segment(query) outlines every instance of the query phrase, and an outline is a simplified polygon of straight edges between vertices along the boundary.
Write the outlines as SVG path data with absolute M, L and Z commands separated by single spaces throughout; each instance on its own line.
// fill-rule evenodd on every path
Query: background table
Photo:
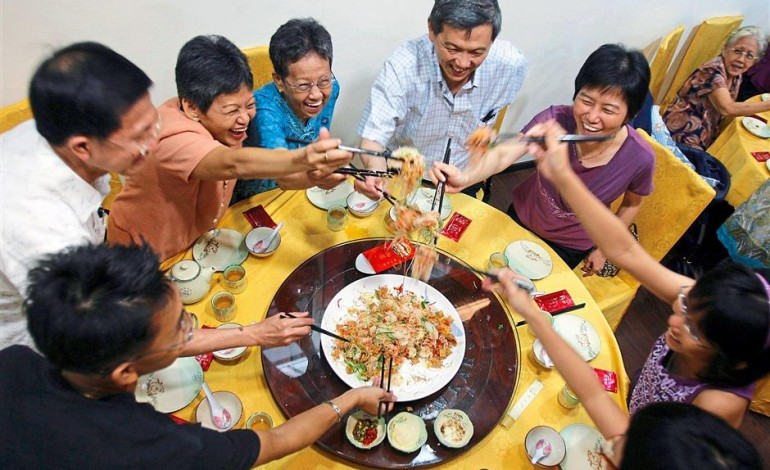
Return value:
M 219 226 L 234 229 L 245 235 L 251 228 L 241 212 L 261 203 L 276 222 L 284 222 L 281 247 L 269 258 L 249 257 L 244 263 L 249 284 L 246 291 L 237 295 L 237 314 L 233 321 L 244 324 L 264 318 L 279 288 L 290 274 L 306 260 L 323 250 L 348 241 L 372 237 L 388 237 L 384 221 L 390 206 L 384 202 L 370 218 L 360 219 L 350 216 L 344 231 L 332 232 L 326 228 L 325 212 L 311 205 L 302 191 L 273 190 L 253 197 L 231 207 Z M 557 403 L 556 396 L 565 383 L 556 371 L 538 368 L 530 357 L 534 339 L 524 325 L 518 329 L 519 348 L 518 365 L 519 377 L 514 396 L 516 401 L 536 378 L 544 383 L 544 388 L 510 429 L 498 426 L 480 443 L 455 459 L 443 464 L 441 468 L 529 468 L 524 443 L 525 434 L 534 426 L 544 424 L 559 430 L 572 423 L 592 423 L 582 406 L 569 411 Z M 458 243 L 440 236 L 438 248 L 473 266 L 484 267 L 491 252 L 501 252 L 511 241 L 522 239 L 538 242 L 537 236 L 521 228 L 505 214 L 477 200 L 461 194 L 448 195 L 456 211 L 473 220 Z M 548 277 L 535 282 L 538 289 L 547 292 L 567 289 L 576 303 L 586 302 L 586 308 L 573 312 L 589 320 L 601 337 L 601 353 L 590 364 L 595 367 L 616 372 L 619 379 L 619 393 L 610 395 L 625 409 L 628 382 L 618 345 L 601 312 L 578 278 L 544 243 L 554 261 L 554 270 Z M 243 426 L 246 416 L 257 411 L 265 411 L 271 415 L 276 425 L 283 423 L 285 419 L 265 380 L 258 348 L 251 348 L 238 361 L 227 363 L 214 361 L 205 377 L 213 390 L 228 390 L 237 394 L 243 402 L 244 415 L 238 426 Z M 264 468 L 343 468 L 351 463 L 312 447 L 269 464 Z M 219 326 L 208 306 L 211 295 L 224 288 L 220 276 L 216 274 L 210 294 L 201 301 L 187 307 L 208 326 Z M 194 422 L 196 406 L 202 398 L 202 394 L 192 403 L 175 415 Z M 511 325 L 522 318 L 509 309 Z
M 770 172 L 764 162 L 758 162 L 750 153 L 757 151 L 770 151 L 770 139 L 764 139 L 756 136 L 747 131 L 741 122 L 742 118 L 738 117 L 726 122 L 714 143 L 707 149 L 708 153 L 716 157 L 725 165 L 731 176 L 731 186 L 726 198 L 727 202 L 734 207 L 738 206 L 749 198 L 762 184 L 770 178 Z M 770 121 L 770 111 L 757 114 L 767 121 Z M 748 101 L 758 101 L 760 97 L 755 97 Z

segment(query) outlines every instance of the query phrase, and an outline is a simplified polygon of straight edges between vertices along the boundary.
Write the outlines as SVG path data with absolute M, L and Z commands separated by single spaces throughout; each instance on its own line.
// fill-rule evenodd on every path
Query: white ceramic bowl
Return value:
M 247 349 L 247 346 L 242 346 L 213 352 L 214 357 L 220 360 L 225 361 L 230 361 L 235 360 L 239 358 L 244 354 Z M 221 325 L 216 329 L 233 329 L 242 328 L 242 325 L 235 323 L 226 323 Z
M 346 200 L 348 208 L 353 215 L 360 218 L 364 218 L 369 216 L 376 210 L 379 205 L 379 201 L 371 199 L 365 195 L 356 191 L 349 194 Z
M 217 391 L 212 393 L 219 404 L 230 412 L 231 418 L 231 423 L 230 427 L 223 429 L 217 428 L 212 421 L 210 407 L 208 398 L 204 398 L 199 404 L 196 410 L 196 421 L 206 428 L 215 430 L 221 432 L 236 428 L 237 424 L 240 420 L 243 412 L 242 404 L 239 398 L 231 392 L 227 391 Z
M 281 243 L 281 236 L 279 232 L 265 251 L 266 252 L 258 253 L 253 250 L 254 246 L 259 240 L 263 240 L 269 236 L 273 229 L 266 227 L 259 227 L 252 230 L 246 235 L 245 242 L 248 251 L 253 255 L 257 257 L 266 257 L 272 255 L 277 250 Z
M 535 452 L 537 442 L 541 439 L 544 439 L 550 443 L 551 447 L 551 453 L 539 461 L 538 466 L 547 467 L 552 467 L 558 465 L 564 460 L 566 453 L 566 445 L 561 435 L 553 428 L 546 426 L 536 426 L 527 433 L 525 440 L 525 448 L 530 461 Z

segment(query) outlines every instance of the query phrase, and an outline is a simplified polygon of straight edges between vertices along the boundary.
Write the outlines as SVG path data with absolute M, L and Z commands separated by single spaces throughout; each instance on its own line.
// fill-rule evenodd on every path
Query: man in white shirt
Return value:
M 496 0 L 436 0 L 428 20 L 428 35 L 409 41 L 394 52 L 384 65 L 374 83 L 358 129 L 361 139 L 361 147 L 374 150 L 413 145 L 425 155 L 427 162 L 443 159 L 448 139 L 452 137 L 451 162 L 462 169 L 469 163 L 465 142 L 470 133 L 484 123 L 492 124 L 498 112 L 513 101 L 523 83 L 527 66 L 524 56 L 507 41 L 495 41 L 501 26 L 501 12 Z M 372 196 L 378 195 L 376 188 L 381 184 L 378 179 L 368 178 L 366 183 L 357 182 L 358 189 Z M 383 169 L 384 159 L 368 157 L 363 160 L 369 168 Z
M 155 148 L 161 123 L 148 91 L 152 83 L 145 73 L 123 56 L 100 44 L 87 42 L 74 44 L 56 52 L 37 69 L 30 84 L 29 99 L 35 120 L 26 122 L 3 134 L 0 149 L 0 350 L 15 343 L 33 346 L 22 310 L 22 298 L 25 294 L 28 273 L 42 256 L 58 252 L 70 246 L 104 242 L 106 225 L 100 205 L 109 188 L 109 172 L 131 175 Z M 194 340 L 203 351 L 246 345 L 274 346 L 288 344 L 309 333 L 310 318 L 282 319 L 278 316 L 240 330 L 196 330 Z

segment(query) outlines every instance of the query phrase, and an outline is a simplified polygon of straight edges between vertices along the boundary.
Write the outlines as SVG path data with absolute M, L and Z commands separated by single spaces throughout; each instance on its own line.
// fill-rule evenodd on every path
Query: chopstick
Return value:
M 348 151 L 352 153 L 363 154 L 385 158 L 394 160 L 403 161 L 403 158 L 393 156 L 391 150 L 378 151 L 347 146 L 343 145 L 339 145 L 337 148 L 341 150 Z M 289 143 L 293 143 L 307 145 L 312 143 L 312 140 L 300 139 L 289 137 L 285 139 Z
M 615 137 L 615 134 L 595 135 L 564 134 L 557 139 L 562 142 L 576 142 L 599 141 L 609 140 Z M 532 143 L 536 143 L 542 145 L 545 143 L 545 137 L 532 137 L 519 134 L 499 134 L 495 140 L 497 141 L 509 139 L 515 139 L 523 142 Z
M 319 333 L 327 335 L 341 341 L 346 342 L 350 342 L 350 340 L 322 328 L 314 324 L 310 325 L 311 330 L 315 331 Z M 287 318 L 285 317 L 294 318 L 299 318 L 289 313 L 286 312 L 281 314 L 281 318 Z
M 584 308 L 586 304 L 582 303 L 563 308 L 553 312 L 548 312 L 553 316 L 565 313 Z M 527 320 L 521 320 L 514 325 L 517 327 L 527 324 Z
M 445 191 L 445 182 L 439 182 L 436 188 L 436 192 L 434 195 L 434 199 L 431 206 L 432 211 L 436 209 L 436 204 L 438 199 L 438 205 L 439 219 L 443 203 L 443 199 Z M 451 151 L 451 145 L 452 139 L 451 136 L 448 140 L 443 160 L 443 164 L 448 164 L 450 159 Z
M 384 371 L 385 373 L 385 356 L 383 351 L 380 357 L 381 368 L 380 383 L 380 387 L 383 387 L 385 384 Z M 380 401 L 378 404 L 378 413 L 377 415 L 378 419 L 382 417 L 382 405 L 386 405 L 385 406 L 387 410 L 387 406 L 386 402 Z
M 378 418 L 382 418 L 381 406 L 379 405 L 383 405 L 385 410 L 385 422 L 387 423 L 389 420 L 389 415 L 388 402 L 381 401 L 378 405 Z M 390 355 L 388 370 L 388 375 L 386 392 L 391 392 L 391 381 L 393 361 L 393 357 Z M 381 380 L 381 386 L 384 385 L 384 368 L 385 364 L 384 357 L 384 352 L 382 357 Z
M 514 284 L 518 287 L 526 291 L 531 294 L 535 289 L 534 284 L 523 281 L 519 279 L 514 279 Z M 493 279 L 497 279 L 497 275 L 493 273 L 477 269 L 471 266 L 466 267 L 473 272 L 474 272 L 483 276 L 492 278 Z
M 399 172 L 396 168 L 389 169 L 386 171 L 379 171 L 373 170 L 361 169 L 354 167 L 342 167 L 334 171 L 334 173 L 356 176 L 356 175 L 365 176 L 369 176 L 382 178 L 386 178 L 390 177 Z

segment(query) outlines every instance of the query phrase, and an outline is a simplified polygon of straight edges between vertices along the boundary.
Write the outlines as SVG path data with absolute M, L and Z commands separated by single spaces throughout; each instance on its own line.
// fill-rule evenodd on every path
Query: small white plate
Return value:
M 763 93 L 761 96 L 761 100 L 765 102 L 768 101 L 770 101 L 770 93 Z
M 192 357 L 180 357 L 170 367 L 141 376 L 138 380 L 135 391 L 136 401 L 144 403 L 149 403 L 158 411 L 162 413 L 170 413 L 183 408 L 193 401 L 197 396 L 203 384 L 203 372 L 199 363 Z
M 355 262 L 355 266 L 358 271 L 364 274 L 376 274 L 376 272 L 368 260 L 363 254 L 359 254 L 356 258 Z
M 204 269 L 214 267 L 216 271 L 223 271 L 228 265 L 240 264 L 247 258 L 249 253 L 244 243 L 244 237 L 240 232 L 230 229 L 213 229 L 202 236 L 197 240 L 193 247 L 193 257 L 200 265 Z
M 330 190 L 325 190 L 318 187 L 310 188 L 306 190 L 306 195 L 309 201 L 315 206 L 324 210 L 328 210 L 331 206 L 336 205 L 347 207 L 347 203 L 346 200 L 349 194 L 355 190 L 353 186 L 350 182 L 346 181 Z
M 553 262 L 550 256 L 542 246 L 534 242 L 523 240 L 519 240 L 513 242 L 506 247 L 504 253 L 509 263 L 509 267 L 524 276 L 532 280 L 542 279 L 551 273 L 553 266 Z
M 599 334 L 596 330 L 588 321 L 581 317 L 576 315 L 566 313 L 554 316 L 554 327 L 560 336 L 586 361 L 591 361 L 599 354 L 601 347 L 601 342 Z
M 749 132 L 758 137 L 768 139 L 766 138 L 770 138 L 770 126 L 758 119 L 749 116 L 745 116 L 741 121 L 743 125 Z
M 766 165 L 768 169 L 769 171 L 770 169 L 770 160 L 768 160 L 766 161 Z
M 600 453 L 604 439 L 601 433 L 596 429 L 588 425 L 577 423 L 566 426 L 560 433 L 566 445 L 566 454 L 564 459 L 561 464 L 562 470 L 594 470 L 603 468 L 603 459 Z
M 240 346 L 242 347 L 237 347 L 214 351 L 213 352 L 214 357 L 220 360 L 225 361 L 229 361 L 234 360 L 238 358 L 243 355 L 247 348 L 246 346 Z M 243 328 L 241 324 L 237 323 L 226 323 L 217 327 L 218 330 L 227 329 L 236 329 Z
M 416 207 L 424 213 L 430 212 L 436 192 L 436 189 L 426 188 L 418 188 L 415 192 L 409 199 L 408 204 Z M 449 194 L 445 194 L 444 197 L 441 209 L 441 219 L 443 220 L 449 217 L 452 213 L 453 209 Z

